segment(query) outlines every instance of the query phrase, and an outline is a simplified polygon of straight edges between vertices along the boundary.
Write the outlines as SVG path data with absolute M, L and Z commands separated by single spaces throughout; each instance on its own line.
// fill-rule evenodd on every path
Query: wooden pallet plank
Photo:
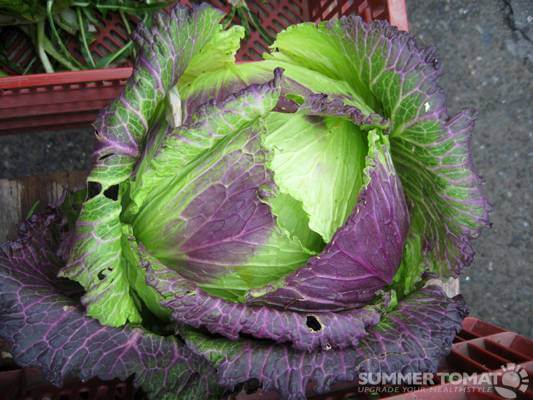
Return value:
M 18 225 L 26 216 L 36 202 L 39 201 L 40 206 L 45 206 L 58 200 L 65 190 L 69 189 L 74 190 L 83 187 L 88 171 L 73 171 L 71 172 L 61 172 L 38 176 L 32 176 L 15 179 L 0 179 L 0 243 L 15 238 Z

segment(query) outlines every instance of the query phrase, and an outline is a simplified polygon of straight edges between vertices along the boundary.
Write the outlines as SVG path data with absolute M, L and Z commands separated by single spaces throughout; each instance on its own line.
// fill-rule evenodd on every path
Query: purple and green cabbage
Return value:
M 0 336 L 9 342 L 18 365 L 40 367 L 50 381 L 59 385 L 67 376 L 133 379 L 153 399 L 217 399 L 253 381 L 265 390 L 276 390 L 286 399 L 304 399 L 307 391 L 324 392 L 337 381 L 354 381 L 360 372 L 435 371 L 441 358 L 446 355 L 467 311 L 461 295 L 450 299 L 435 281 L 457 276 L 473 259 L 470 241 L 488 221 L 488 207 L 472 164 L 470 137 L 475 117 L 471 109 L 449 117 L 438 79 L 441 69 L 432 48 L 421 49 L 410 35 L 382 22 L 367 24 L 355 16 L 322 23 L 301 23 L 281 32 L 263 61 L 238 64 L 234 59 L 245 30 L 238 26 L 223 29 L 220 12 L 205 5 L 189 9 L 177 6 L 169 13 L 159 13 L 149 27 L 140 27 L 135 36 L 138 56 L 134 71 L 122 94 L 98 116 L 95 126 L 98 143 L 86 188 L 22 223 L 18 239 L 2 245 L 0 252 Z

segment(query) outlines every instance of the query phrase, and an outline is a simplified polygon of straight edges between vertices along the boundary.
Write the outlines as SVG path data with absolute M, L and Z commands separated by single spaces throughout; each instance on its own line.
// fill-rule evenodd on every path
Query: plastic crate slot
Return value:
M 378 19 L 387 13 L 385 7 L 381 6 L 371 10 L 371 15 L 372 20 L 374 20 Z
M 7 54 L 9 59 L 22 68 L 28 64 L 35 53 L 34 49 L 28 37 L 14 29 L 5 29 L 6 34 L 0 35 L 0 41 L 4 41 Z
M 471 358 L 467 355 L 462 353 L 456 348 L 452 348 L 449 356 L 450 366 L 453 371 L 462 372 L 467 372 L 471 373 L 476 372 L 487 372 L 491 370 L 485 366 L 477 361 Z
M 342 3 L 337 1 L 335 9 L 335 13 L 336 17 L 340 17 L 342 14 Z
M 530 360 L 533 360 L 533 341 L 519 335 L 516 335 L 515 339 L 511 342 L 510 347 L 511 350 L 525 356 Z
M 331 8 L 327 10 L 321 15 L 323 15 L 323 19 L 327 20 L 334 19 L 338 17 L 338 12 L 333 8 Z
M 327 3 L 323 5 L 322 10 L 322 19 L 327 19 L 328 14 L 330 14 L 333 12 L 334 12 L 336 0 L 331 2 L 325 2 Z
M 108 25 L 120 32 L 120 37 L 123 37 L 121 38 L 126 39 L 129 35 L 127 32 L 125 27 L 120 20 L 116 20 L 116 18 L 113 23 L 112 23 Z M 138 22 L 135 22 L 130 19 L 130 21 L 132 24 L 133 25 L 137 23 Z
M 252 2 L 248 2 L 248 5 L 251 11 L 255 13 L 259 18 L 266 19 L 276 7 L 271 3 L 267 9 L 266 4 L 262 4 L 261 2 L 254 1 Z
M 97 56 L 96 59 L 99 59 L 105 57 L 103 56 L 109 52 L 109 50 L 105 46 L 100 43 L 97 44 L 91 48 L 91 52 Z
M 21 64 L 23 64 L 24 59 L 30 57 L 33 52 L 31 49 L 25 46 L 24 43 L 14 43 L 14 46 L 10 49 L 8 50 L 10 54 L 10 58 L 11 58 L 15 61 Z
M 458 333 L 460 334 L 457 334 L 453 341 L 454 345 L 456 343 L 464 342 L 462 341 L 468 340 L 462 336 L 462 332 Z
M 276 19 L 272 19 L 271 24 L 274 26 L 268 28 L 269 32 L 270 33 L 274 33 L 279 32 L 286 28 L 287 25 L 284 25 L 283 23 Z
M 461 338 L 463 338 L 463 340 L 470 340 L 479 338 L 480 336 L 471 332 L 467 330 L 463 329 L 460 333 Z
M 88 400 L 91 398 L 89 390 L 87 388 L 83 388 L 78 392 L 78 396 L 80 400 Z
M 372 10 L 369 8 L 367 8 L 363 11 L 362 16 L 365 22 L 369 22 L 372 21 Z
M 115 30 L 111 30 L 113 31 L 110 31 L 110 35 L 104 38 L 102 42 L 102 44 L 108 51 L 112 52 L 117 50 L 123 47 L 124 43 L 121 41 L 117 40 L 118 35 L 117 35 Z
M 100 41 L 92 44 L 90 48 L 92 54 L 96 56 L 92 58 L 97 60 L 112 52 L 113 51 L 113 47 L 108 46 L 105 42 L 106 38 L 105 38 Z
M 249 3 L 249 6 L 252 12 L 254 12 L 256 16 L 258 16 L 259 19 L 263 20 L 267 18 L 269 14 L 269 11 L 265 8 L 263 4 L 256 2 L 252 2 L 254 3 Z
M 122 40 L 127 39 L 129 35 L 126 32 L 126 35 L 122 34 L 124 33 L 118 33 L 120 32 L 116 29 L 111 29 L 109 32 L 110 37 L 119 42 Z M 127 37 L 124 37 L 125 35 Z
M 498 334 L 488 336 L 487 339 L 492 340 L 492 341 L 508 348 L 511 350 L 524 356 L 529 360 L 533 360 L 533 341 L 518 334 L 513 332 L 503 332 Z
M 489 339 L 485 339 L 485 346 L 487 350 L 511 361 L 515 363 L 520 363 L 525 362 L 531 360 L 526 356 L 516 352 L 511 349 Z
M 486 350 L 481 346 L 475 343 L 467 343 L 467 347 L 469 355 L 478 362 L 491 370 L 495 370 L 499 369 L 503 365 L 507 364 L 510 360 L 493 353 Z
M 27 66 L 31 61 L 35 56 L 36 58 L 35 52 L 31 49 L 26 49 L 25 53 L 21 55 L 19 61 L 20 65 L 22 65 Z M 37 70 L 36 64 L 34 63 L 30 68 L 27 73 L 32 72 Z
M 2 31 L 2 35 L 0 35 L 0 38 L 2 38 L 5 44 L 5 48 L 8 50 L 14 46 L 16 46 L 23 41 L 17 42 L 16 37 L 13 33 L 11 29 L 7 28 L 6 28 Z
M 470 317 L 466 317 L 463 322 L 463 331 L 467 331 L 476 337 L 482 337 L 491 335 L 503 332 L 505 332 L 505 330 L 499 327 L 476 318 Z
M 225 2 L 216 0 L 213 0 L 209 2 L 214 6 L 224 11 L 224 12 L 228 12 L 230 8 L 230 5 L 228 1 Z M 190 2 L 188 1 L 186 1 L 189 5 L 190 7 Z
M 294 18 L 294 22 L 301 21 L 302 19 L 305 15 L 305 7 L 303 3 L 304 2 L 298 1 L 300 2 L 288 2 L 287 5 L 288 9 L 289 7 L 289 12 L 291 13 Z
M 355 11 L 356 7 L 356 3 L 355 5 L 354 1 L 346 1 L 348 2 L 341 3 L 340 14 L 341 16 L 345 16 L 351 14 Z
M 255 46 L 254 47 L 262 53 L 266 52 L 268 51 L 268 47 L 263 41 L 257 40 L 259 41 L 255 42 Z
M 285 27 L 289 26 L 291 23 L 291 21 L 290 21 L 285 13 L 281 13 L 277 16 L 277 20 L 283 28 L 281 30 L 285 29 Z M 268 27 L 269 30 L 272 27 Z

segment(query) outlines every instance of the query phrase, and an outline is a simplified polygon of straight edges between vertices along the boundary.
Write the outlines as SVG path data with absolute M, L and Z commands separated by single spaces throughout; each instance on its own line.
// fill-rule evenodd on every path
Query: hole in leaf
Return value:
M 118 200 L 118 185 L 112 185 L 104 191 L 104 196 L 114 201 Z
M 259 380 L 255 378 L 252 378 L 243 384 L 243 388 L 246 394 L 252 394 L 256 392 L 261 386 L 261 384 Z
M 104 279 L 106 275 L 104 274 L 104 270 L 102 270 L 98 272 L 97 276 L 100 281 Z
M 294 101 L 290 98 L 287 96 L 281 96 L 274 110 L 278 112 L 293 113 L 297 112 L 299 108 L 299 107 L 298 103 Z
M 87 189 L 88 199 L 91 199 L 98 195 L 101 192 L 102 188 L 101 184 L 97 182 L 89 181 L 87 184 Z
M 318 319 L 318 318 L 312 315 L 308 315 L 306 319 L 306 324 L 308 328 L 315 332 L 320 332 L 318 331 L 322 330 L 322 325 Z
M 254 393 L 258 391 L 257 390 L 261 388 L 261 384 L 259 380 L 255 378 L 252 378 L 247 381 L 237 384 L 234 389 L 234 392 L 237 393 L 243 392 L 249 395 Z
M 103 155 L 97 159 L 100 161 L 102 161 L 112 156 L 113 154 L 114 153 L 110 153 L 108 154 Z
M 286 96 L 287 98 L 295 103 L 299 106 L 301 106 L 304 102 L 304 97 L 298 94 L 290 93 L 289 92 Z
M 147 397 L 144 391 L 140 388 L 136 390 L 135 390 L 133 399 L 136 400 L 145 400 Z
M 114 400 L 126 399 L 130 397 L 128 396 L 127 395 L 127 387 L 125 383 L 118 383 L 114 388 L 113 392 L 113 396 Z

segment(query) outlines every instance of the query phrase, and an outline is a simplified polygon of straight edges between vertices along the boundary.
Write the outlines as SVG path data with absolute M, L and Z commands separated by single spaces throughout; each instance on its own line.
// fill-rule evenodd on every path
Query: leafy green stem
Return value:
M 44 48 L 45 31 L 45 27 L 44 20 L 40 20 L 42 21 L 37 22 L 37 51 L 41 62 L 44 68 L 47 73 L 51 73 L 55 72 L 53 67 L 48 57 Z
M 23 69 L 22 75 L 26 75 L 30 70 L 37 59 L 36 57 L 33 57 L 24 70 Z
M 119 10 L 119 14 L 126 30 L 129 36 L 130 35 L 132 34 L 132 30 L 130 25 L 128 19 L 123 10 Z
M 242 15 L 241 19 L 247 19 L 253 27 L 259 34 L 267 44 L 273 44 L 273 39 L 263 27 L 256 15 L 252 13 L 250 9 L 246 5 L 241 11 Z
M 232 21 L 235 15 L 236 9 L 235 7 L 232 7 L 229 13 L 227 14 L 226 15 L 221 22 L 221 23 L 224 27 L 224 29 L 228 29 L 232 23 Z
M 52 12 L 54 0 L 47 0 L 47 10 L 48 22 L 53 36 L 56 42 L 59 46 L 60 50 L 67 59 L 75 66 L 74 70 L 81 68 L 81 64 L 74 58 L 68 49 L 67 49 L 56 28 L 54 17 Z
M 96 65 L 89 48 L 89 44 L 87 40 L 87 36 L 85 30 L 85 23 L 83 15 L 81 10 L 78 6 L 76 9 L 76 13 L 78 21 L 80 32 L 80 36 L 82 48 L 84 50 L 85 56 L 91 67 L 95 68 Z

